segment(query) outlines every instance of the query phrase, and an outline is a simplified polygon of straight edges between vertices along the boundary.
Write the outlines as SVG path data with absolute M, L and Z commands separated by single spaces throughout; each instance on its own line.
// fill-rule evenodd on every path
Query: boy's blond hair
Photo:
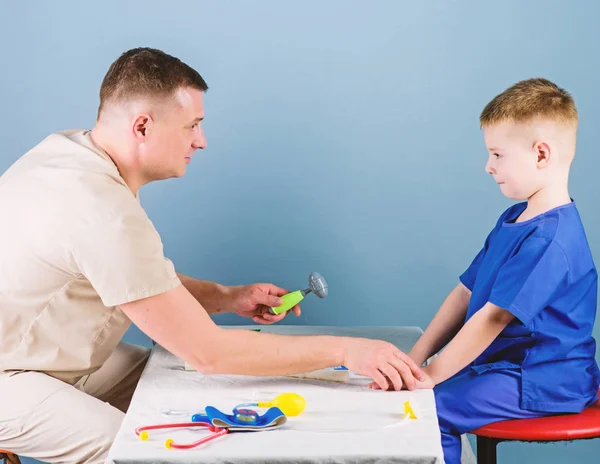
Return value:
M 534 119 L 548 119 L 576 127 L 578 122 L 578 113 L 573 98 L 569 93 L 552 82 L 543 78 L 534 78 L 518 82 L 497 96 L 487 104 L 480 116 L 481 128 L 506 121 L 519 122 L 528 122 Z

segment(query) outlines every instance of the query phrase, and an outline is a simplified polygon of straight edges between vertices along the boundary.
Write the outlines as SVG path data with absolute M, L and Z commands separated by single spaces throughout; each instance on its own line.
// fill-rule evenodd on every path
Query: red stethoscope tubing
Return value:
M 205 422 L 187 422 L 183 423 L 161 424 L 144 426 L 136 428 L 135 431 L 136 435 L 141 436 L 143 432 L 146 432 L 146 438 L 141 439 L 147 439 L 147 431 L 152 430 L 179 428 L 204 427 L 208 428 L 213 433 L 210 435 L 192 443 L 183 444 L 175 443 L 172 439 L 168 439 L 165 444 L 167 448 L 184 449 L 190 449 L 201 445 L 228 433 L 228 429 L 216 427 L 209 423 Z

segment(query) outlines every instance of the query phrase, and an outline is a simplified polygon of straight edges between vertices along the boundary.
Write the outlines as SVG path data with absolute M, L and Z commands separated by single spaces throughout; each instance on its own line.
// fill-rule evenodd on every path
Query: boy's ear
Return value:
M 551 150 L 550 146 L 547 142 L 541 141 L 536 141 L 533 147 L 533 150 L 536 157 L 536 161 L 538 169 L 543 169 L 547 168 L 550 164 L 551 160 Z

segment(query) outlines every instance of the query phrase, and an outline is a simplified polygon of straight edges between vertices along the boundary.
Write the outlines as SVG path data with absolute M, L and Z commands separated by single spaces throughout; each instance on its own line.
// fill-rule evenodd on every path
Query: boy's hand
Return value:
M 422 370 L 424 374 L 422 378 L 423 379 L 414 379 L 416 380 L 415 389 L 432 389 L 434 388 L 436 384 L 434 380 L 432 378 L 429 372 L 427 367 L 424 367 Z

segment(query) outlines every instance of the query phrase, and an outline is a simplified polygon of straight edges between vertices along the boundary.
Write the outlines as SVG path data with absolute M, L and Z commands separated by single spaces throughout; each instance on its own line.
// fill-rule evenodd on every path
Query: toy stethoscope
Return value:
M 165 446 L 169 449 L 190 449 L 201 445 L 226 434 L 230 431 L 259 431 L 284 425 L 287 416 L 295 416 L 299 414 L 305 409 L 306 403 L 303 397 L 294 393 L 284 393 L 277 396 L 271 401 L 238 404 L 233 410 L 231 415 L 226 414 L 211 406 L 205 407 L 205 414 L 193 414 L 191 422 L 149 425 L 136 428 L 135 433 L 141 440 L 146 441 L 149 437 L 148 431 L 152 430 L 203 427 L 207 428 L 211 434 L 195 442 L 183 444 L 177 443 L 172 439 L 166 439 Z M 269 408 L 262 416 L 248 407 Z
M 135 432 L 143 442 L 149 439 L 148 431 L 152 430 L 176 428 L 206 427 L 212 434 L 197 441 L 185 444 L 175 443 L 173 439 L 168 438 L 165 442 L 166 448 L 187 449 L 193 448 L 201 445 L 228 433 L 228 429 L 216 427 L 209 423 L 205 422 L 182 422 L 184 423 L 161 424 L 145 426 L 136 428 Z

